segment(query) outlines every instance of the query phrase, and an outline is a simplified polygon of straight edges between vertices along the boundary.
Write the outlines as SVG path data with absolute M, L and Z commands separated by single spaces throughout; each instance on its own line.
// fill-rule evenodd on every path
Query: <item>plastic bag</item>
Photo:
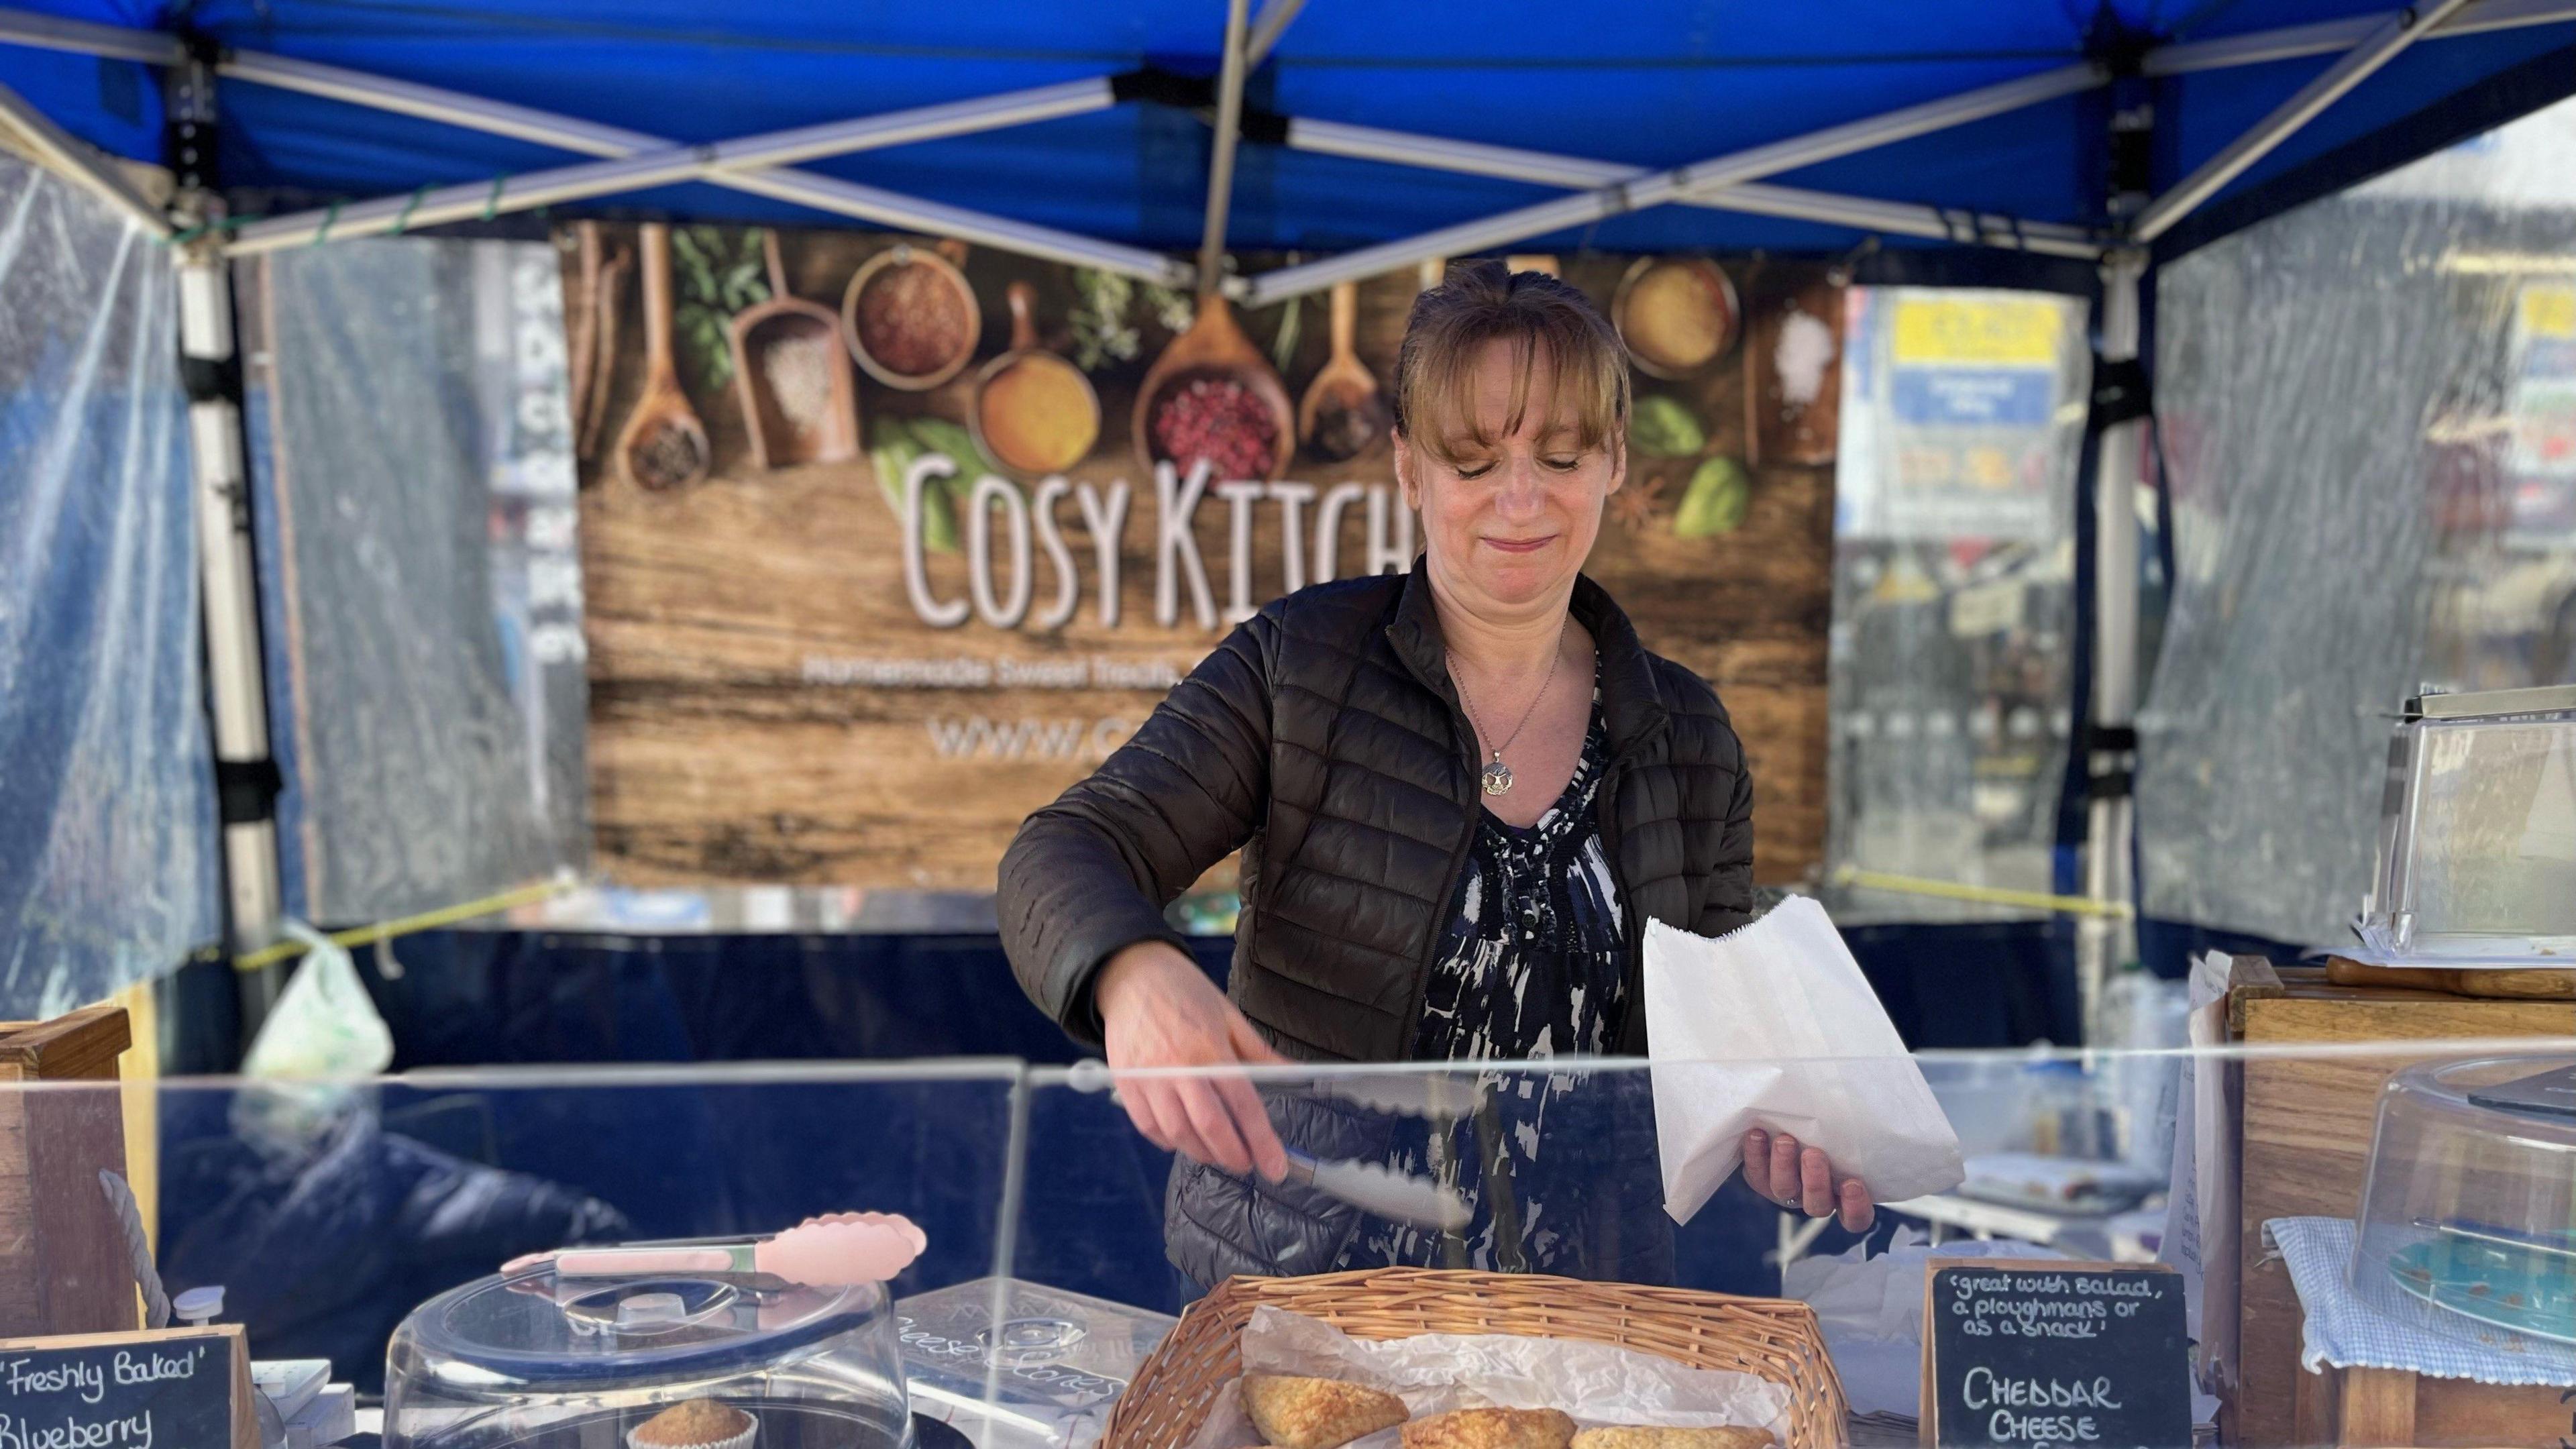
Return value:
M 309 948 L 244 1057 L 241 1074 L 263 1084 L 246 1088 L 233 1099 L 232 1119 L 237 1131 L 256 1142 L 292 1146 L 311 1142 L 328 1132 L 347 1113 L 353 1094 L 340 1083 L 376 1075 L 392 1063 L 394 1051 L 391 1033 L 366 990 L 347 951 L 302 922 L 285 921 L 285 934 Z
M 1794 895 L 1757 921 L 1714 941 L 1650 920 L 1643 949 L 1655 1112 L 1666 1209 L 1676 1222 L 1687 1222 L 1739 1166 L 1743 1135 L 1756 1126 L 1825 1150 L 1838 1174 L 1860 1178 L 1878 1202 L 1900 1201 L 1945 1190 L 1963 1181 L 1958 1137 L 1840 936 L 1816 901 Z
M 391 1034 L 366 991 L 348 952 L 301 921 L 285 921 L 284 933 L 309 949 L 244 1058 L 241 1072 L 251 1077 L 341 1080 L 378 1074 L 394 1060 Z
M 1933 1247 L 1919 1231 L 1900 1228 L 1884 1254 L 1868 1258 L 1864 1242 L 1837 1256 L 1800 1258 L 1783 1269 L 1783 1296 L 1806 1302 L 1814 1309 L 1853 1414 L 1919 1414 L 1921 1347 L 1927 1275 L 1935 1261 L 1969 1259 L 2052 1259 L 2067 1256 L 2051 1248 L 2010 1240 L 1959 1242 Z

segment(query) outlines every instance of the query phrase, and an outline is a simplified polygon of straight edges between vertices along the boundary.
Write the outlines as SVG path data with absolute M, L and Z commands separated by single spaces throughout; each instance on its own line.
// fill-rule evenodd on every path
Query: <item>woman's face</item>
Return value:
M 1509 427 L 1520 359 L 1513 343 L 1488 343 L 1472 371 L 1475 432 L 1450 449 L 1455 462 L 1443 463 L 1399 433 L 1395 439 L 1395 460 L 1407 502 L 1419 510 L 1425 527 L 1427 564 L 1449 598 L 1482 616 L 1502 618 L 1557 606 L 1587 558 L 1600 529 L 1605 501 L 1624 484 L 1624 441 L 1615 436 L 1587 451 L 1581 447 L 1572 410 L 1556 404 L 1555 371 L 1542 348 L 1532 359 L 1526 402 L 1518 428 Z

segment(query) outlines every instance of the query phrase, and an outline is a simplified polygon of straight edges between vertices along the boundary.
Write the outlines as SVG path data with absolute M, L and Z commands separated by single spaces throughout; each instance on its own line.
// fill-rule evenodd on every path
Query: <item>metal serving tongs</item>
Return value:
M 1461 1121 L 1472 1121 L 1474 1147 L 1494 1225 L 1494 1265 L 1505 1271 L 1527 1271 L 1519 1240 L 1519 1220 L 1509 1160 L 1503 1148 L 1493 1095 L 1483 1079 L 1446 1071 L 1325 1073 L 1300 1085 L 1311 1094 L 1336 1098 L 1385 1114 L 1420 1118 L 1434 1127 L 1426 1142 L 1435 1175 L 1419 1179 L 1381 1169 L 1380 1175 L 1411 1188 L 1414 1184 L 1437 1193 L 1444 1207 L 1439 1213 L 1400 1214 L 1342 1191 L 1333 1194 L 1385 1217 L 1439 1234 L 1442 1263 L 1455 1269 L 1468 1266 L 1467 1245 L 1460 1234 L 1473 1220 L 1473 1212 L 1449 1183 L 1458 1169 L 1448 1131 Z
M 1455 1233 L 1472 1221 L 1473 1211 L 1456 1192 L 1429 1178 L 1400 1173 L 1382 1164 L 1322 1159 L 1289 1146 L 1287 1179 L 1374 1214 L 1432 1232 Z M 1348 1076 L 1330 1075 L 1292 1086 L 1339 1097 L 1385 1112 L 1421 1116 L 1443 1123 L 1473 1111 L 1473 1091 L 1426 1077 L 1374 1073 Z M 1105 1063 L 1090 1059 L 1076 1066 L 1076 1083 L 1097 1082 L 1116 1100 L 1118 1094 Z
M 1339 1098 L 1383 1113 L 1416 1117 L 1442 1125 L 1472 1116 L 1486 1096 L 1475 1082 L 1450 1073 L 1374 1073 L 1321 1075 L 1297 1086 L 1311 1093 Z

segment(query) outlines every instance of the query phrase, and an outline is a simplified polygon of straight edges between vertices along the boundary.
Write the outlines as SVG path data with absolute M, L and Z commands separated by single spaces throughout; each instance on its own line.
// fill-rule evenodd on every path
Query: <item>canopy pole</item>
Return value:
M 2091 734 L 2114 740 L 2133 725 L 2137 700 L 2139 601 L 2141 546 L 2137 504 L 2147 418 L 2134 417 L 2105 426 L 2098 441 L 2095 501 L 2095 570 Z M 2121 914 L 2130 899 L 2129 848 L 2132 796 L 2127 789 L 2094 788 L 2088 801 L 2085 894 L 2096 909 L 2077 923 L 2078 988 L 2084 1041 L 2099 1045 L 2106 987 L 2124 947 Z M 2103 265 L 2098 357 L 2106 368 L 2134 362 L 2139 357 L 2141 333 L 2140 284 L 2147 263 L 2143 250 L 2132 248 L 2113 253 Z M 2129 752 L 2078 741 L 2088 756 L 2087 780 L 2104 781 L 2125 777 Z
M 1246 64 L 1246 33 L 1249 0 L 1228 0 L 1204 225 L 1197 267 L 1197 291 L 1202 300 L 1218 293 L 1224 278 L 1223 265 L 1233 171 L 1240 131 L 1241 100 Z
M 1175 287 L 1190 284 L 1189 265 L 1159 253 L 976 211 L 922 200 L 812 172 L 792 169 L 720 172 L 707 178 L 713 184 L 879 225 L 948 236 L 1010 252 L 1081 266 L 1090 266 Z M 579 153 L 615 157 L 673 147 L 669 140 L 405 82 L 382 82 L 357 71 L 237 52 L 224 63 L 225 76 L 552 145 Z
M 244 50 L 227 50 L 217 64 L 221 77 L 548 146 L 592 157 L 617 158 L 667 146 L 672 143 L 651 135 L 326 64 Z
M 271 218 L 240 227 L 229 249 L 235 256 L 252 255 L 329 238 L 348 239 L 526 210 L 687 180 L 723 181 L 729 173 L 775 169 L 825 157 L 970 134 L 1107 109 L 1117 103 L 1109 81 L 1098 78 L 699 145 L 659 145 L 624 156 L 517 175 Z
M 1179 288 L 1191 284 L 1188 264 L 1156 252 L 973 211 L 927 202 L 809 171 L 790 168 L 719 173 L 708 178 L 712 184 L 882 226 L 951 236 L 1000 250 L 1109 271 Z M 223 56 L 219 72 L 226 77 L 553 146 L 582 155 L 614 159 L 674 146 L 668 139 L 423 85 L 307 61 L 237 50 Z M 0 9 L 0 39 L 20 39 L 13 27 L 18 13 Z
M 1153 251 L 910 197 L 807 171 L 792 169 L 720 172 L 707 178 L 713 184 L 879 225 L 955 237 L 1000 250 L 1112 271 L 1178 288 L 1191 284 L 1189 264 Z M 221 76 L 612 159 L 674 147 L 668 139 L 344 68 L 244 51 L 230 51 L 216 62 Z M 151 54 L 128 56 L 178 65 L 186 59 L 176 37 L 76 24 L 0 7 L 0 42 L 125 57 L 149 41 L 160 47 Z M 491 196 L 488 181 L 477 188 L 482 198 Z
M 1287 27 L 1303 8 L 1305 0 L 1267 0 L 1260 15 L 1254 20 L 1246 47 L 1245 71 L 1257 70 L 1271 54 Z
M 1029 257 L 1107 271 L 1183 290 L 1192 284 L 1194 273 L 1189 263 L 1160 253 L 802 171 L 789 170 L 724 175 L 715 182 L 733 190 L 759 195 L 885 227 L 947 237 Z
M 1403 268 L 1432 257 L 1472 255 L 1533 236 L 1581 226 L 1633 210 L 1712 195 L 1734 185 L 1993 116 L 2093 88 L 2109 78 L 2110 70 L 2100 62 L 2085 61 L 1756 147 L 1439 230 L 1261 274 L 1251 279 L 1242 292 L 1248 305 L 1260 305 Z
M 1705 209 L 1810 220 L 1875 232 L 1917 236 L 2090 260 L 2100 257 L 2103 241 L 2083 228 L 1987 214 L 1946 213 L 1935 207 L 1746 182 L 1683 199 L 1679 204 Z M 1465 142 L 1342 123 L 1292 118 L 1287 125 L 1287 145 L 1297 150 L 1585 190 L 1632 183 L 1653 174 L 1647 168 L 1479 143 Z
M 2275 29 L 2205 41 L 2178 42 L 2153 48 L 2144 56 L 2140 73 L 2151 78 L 2348 51 L 2404 12 L 2388 12 Z M 2576 20 L 2576 0 L 2471 0 L 2419 38 L 2442 39 Z
M 16 92 L 0 84 L 0 119 L 13 127 L 42 166 L 106 202 L 156 238 L 168 238 L 173 230 L 165 214 L 116 170 L 114 161 L 70 136 Z
M 2366 38 L 2165 194 L 2156 198 L 2137 218 L 2131 234 L 2139 243 L 2150 243 L 2264 157 L 2314 117 L 2417 40 L 2448 19 L 2467 0 L 2430 0 L 2388 17 Z
M 21 9 L 0 7 L 0 41 L 30 47 L 172 67 L 187 63 L 185 47 L 177 36 L 163 32 L 81 21 Z
M 209 236 L 181 247 L 177 261 L 181 369 L 188 396 L 204 659 L 222 838 L 230 955 L 237 958 L 269 946 L 280 934 L 282 895 L 274 806 L 278 778 L 272 754 L 229 263 Z M 212 67 L 193 61 L 173 70 L 168 90 L 179 216 L 199 226 L 219 220 L 221 204 L 212 183 L 216 142 Z M 238 973 L 246 1043 L 276 1000 L 281 973 L 274 970 Z

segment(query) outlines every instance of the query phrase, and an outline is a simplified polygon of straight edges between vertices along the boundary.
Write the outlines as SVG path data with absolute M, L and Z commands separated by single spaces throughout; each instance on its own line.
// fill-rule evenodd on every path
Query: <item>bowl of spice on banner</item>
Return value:
M 1183 477 L 1204 461 L 1211 481 L 1256 481 L 1276 479 L 1287 465 L 1295 442 L 1295 412 L 1276 372 L 1244 335 L 1222 296 L 1203 297 L 1192 326 L 1170 344 L 1139 386 L 1133 429 L 1139 463 L 1149 471 L 1158 463 L 1170 462 Z
M 1693 376 L 1723 356 L 1737 341 L 1741 318 L 1737 294 L 1730 280 L 1715 263 L 1700 257 L 1644 257 L 1633 264 L 1620 282 L 1612 304 L 1612 318 L 1638 370 L 1658 379 L 1677 380 Z
M 933 251 L 900 242 L 865 261 L 847 285 L 842 306 L 843 335 L 852 355 L 870 376 L 889 387 L 907 391 L 926 391 L 952 379 L 970 360 L 981 332 L 981 313 L 972 290 L 959 266 L 964 247 L 950 242 Z
M 1222 371 L 1203 371 L 1173 377 L 1162 390 L 1148 416 L 1149 447 L 1154 461 L 1171 461 L 1184 476 L 1202 459 L 1209 465 L 1210 477 L 1217 480 L 1264 480 L 1273 472 L 1278 440 L 1283 434 L 1271 405 L 1248 381 Z
M 1013 281 L 1005 292 L 1012 319 L 1012 349 L 984 364 L 978 373 L 970 416 L 972 434 L 982 451 L 1019 481 L 1028 482 L 1072 468 L 1088 455 L 1100 432 L 1101 408 L 1088 377 L 1070 361 L 1039 346 L 1033 315 L 1034 290 L 1026 281 Z

